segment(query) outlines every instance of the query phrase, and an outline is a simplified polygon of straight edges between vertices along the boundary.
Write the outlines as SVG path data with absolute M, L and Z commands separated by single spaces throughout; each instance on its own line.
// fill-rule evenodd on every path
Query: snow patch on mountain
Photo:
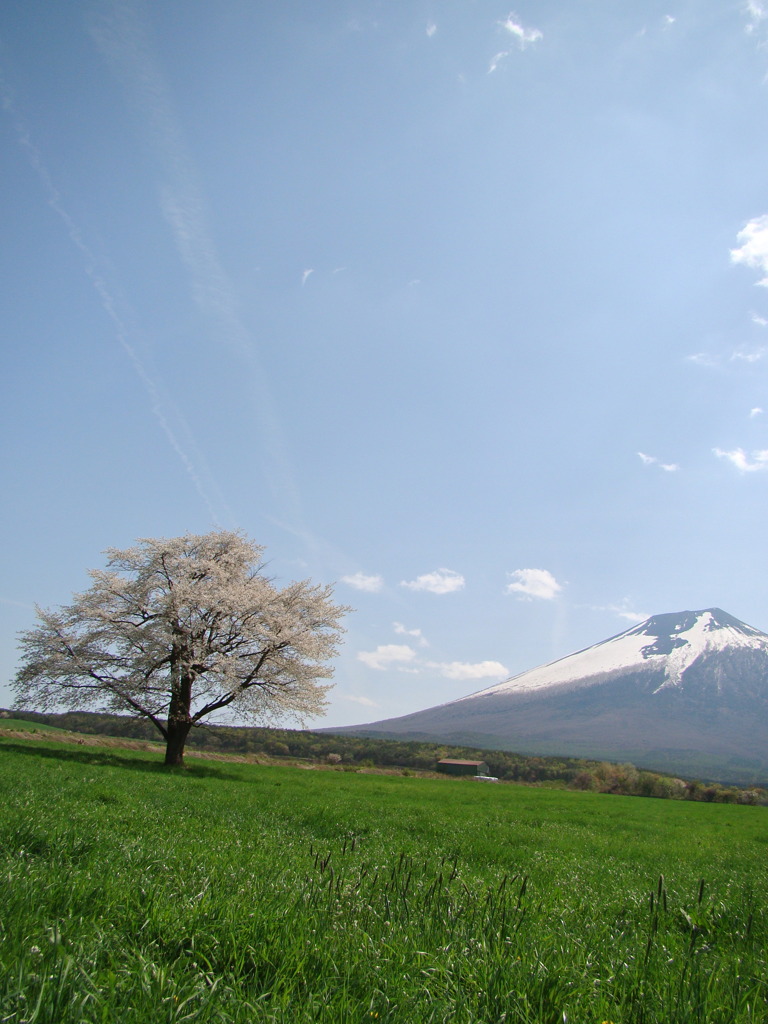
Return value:
M 745 624 L 718 609 L 654 616 L 616 636 L 564 658 L 522 673 L 505 681 L 451 702 L 455 704 L 481 697 L 504 695 L 515 695 L 555 688 L 569 688 L 593 685 L 632 671 L 658 671 L 664 674 L 656 691 L 681 684 L 684 673 L 703 656 L 737 648 L 759 649 L 768 652 L 768 635 Z

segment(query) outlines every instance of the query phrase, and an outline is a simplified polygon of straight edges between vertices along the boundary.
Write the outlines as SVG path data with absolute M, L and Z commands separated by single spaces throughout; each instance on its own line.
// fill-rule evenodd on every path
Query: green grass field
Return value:
M 766 931 L 768 824 L 766 808 L 677 802 L 482 784 L 467 780 L 430 780 L 195 761 L 183 772 L 165 772 L 155 754 L 0 740 L 0 858 L 0 1021 L 15 1024 L 214 1022 L 458 1024 L 665 1024 L 765 1022 L 768 1018 Z

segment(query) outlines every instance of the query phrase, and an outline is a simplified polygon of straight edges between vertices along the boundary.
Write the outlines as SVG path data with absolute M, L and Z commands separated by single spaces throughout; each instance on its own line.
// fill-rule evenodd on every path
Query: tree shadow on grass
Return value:
M 92 747 L 85 749 L 55 749 L 3 741 L 0 745 L 0 750 L 7 750 L 27 756 L 56 760 L 70 763 L 96 766 L 113 767 L 146 773 L 197 778 L 213 778 L 232 781 L 245 781 L 241 776 L 222 766 L 190 762 L 181 767 L 168 768 L 161 760 L 153 761 L 124 753 L 120 754 Z

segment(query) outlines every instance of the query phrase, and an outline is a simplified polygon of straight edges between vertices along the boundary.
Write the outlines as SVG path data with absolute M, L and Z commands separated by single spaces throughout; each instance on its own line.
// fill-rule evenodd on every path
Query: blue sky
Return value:
M 200 0 L 6 0 L 0 11 L 2 218 L 4 569 L 0 595 L 0 704 L 17 665 L 16 633 L 34 622 L 33 605 L 65 604 L 110 547 L 127 547 L 137 538 L 237 527 L 265 546 L 274 576 L 335 582 L 338 600 L 353 605 L 326 725 L 350 724 L 406 713 L 466 694 L 610 636 L 648 614 L 715 605 L 768 631 L 765 534 L 768 463 L 768 3 L 719 0 L 520 0 L 513 9 L 495 2 L 204 2 Z

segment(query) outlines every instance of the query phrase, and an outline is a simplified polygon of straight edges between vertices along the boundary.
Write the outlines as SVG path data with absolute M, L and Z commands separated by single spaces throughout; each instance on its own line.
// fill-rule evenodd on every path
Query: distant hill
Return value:
M 481 748 L 513 749 L 522 753 L 626 761 L 653 770 L 747 785 L 768 782 L 768 635 L 716 608 L 658 615 L 596 645 L 460 699 L 405 716 L 331 731 L 350 734 L 465 744 Z
M 4 714 L 0 716 L 0 729 L 9 729 L 19 731 L 30 731 L 37 730 L 51 732 L 60 732 L 64 730 L 59 727 L 47 724 L 41 722 L 31 721 Z

